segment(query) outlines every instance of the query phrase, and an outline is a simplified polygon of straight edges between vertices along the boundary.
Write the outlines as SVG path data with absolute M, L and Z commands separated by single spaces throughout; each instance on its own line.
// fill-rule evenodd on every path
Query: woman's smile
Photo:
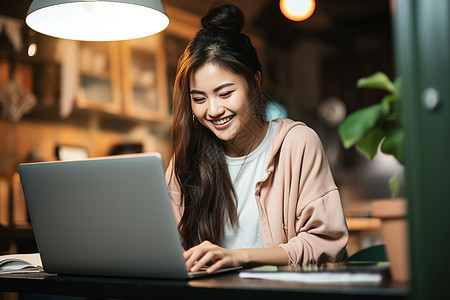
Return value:
M 215 128 L 219 129 L 220 130 L 225 129 L 230 123 L 234 116 L 230 116 L 216 120 L 212 120 L 212 121 L 214 124 Z

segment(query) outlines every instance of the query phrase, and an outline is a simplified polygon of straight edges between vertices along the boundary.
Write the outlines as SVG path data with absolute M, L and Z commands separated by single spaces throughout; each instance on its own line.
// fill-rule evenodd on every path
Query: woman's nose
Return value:
M 220 99 L 215 98 L 209 101 L 208 113 L 211 117 L 215 117 L 219 116 L 225 112 L 224 108 Z

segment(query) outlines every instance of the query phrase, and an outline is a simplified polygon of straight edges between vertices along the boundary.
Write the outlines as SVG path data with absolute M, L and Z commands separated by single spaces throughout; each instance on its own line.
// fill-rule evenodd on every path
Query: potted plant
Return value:
M 400 79 L 393 82 L 389 79 L 387 75 L 381 72 L 377 72 L 371 76 L 359 79 L 357 83 L 357 87 L 362 88 L 372 88 L 379 89 L 389 92 L 379 103 L 361 109 L 354 112 L 345 119 L 340 125 L 338 130 L 340 138 L 344 147 L 347 148 L 354 146 L 364 154 L 371 161 L 379 149 L 384 153 L 393 155 L 401 165 L 403 162 L 403 147 L 404 131 L 401 125 L 400 100 Z M 389 181 L 391 193 L 391 197 L 394 198 L 398 196 L 399 186 L 403 178 L 403 174 L 395 174 Z
M 378 72 L 368 77 L 359 79 L 356 87 L 363 88 L 372 88 L 384 90 L 388 93 L 383 97 L 379 103 L 358 110 L 349 115 L 340 125 L 338 129 L 339 135 L 344 147 L 348 148 L 355 146 L 371 161 L 379 149 L 384 153 L 393 155 L 399 163 L 403 165 L 403 148 L 404 132 L 402 125 L 400 106 L 400 80 L 391 81 L 385 73 Z M 406 199 L 398 198 L 399 187 L 404 177 L 403 172 L 390 178 L 389 183 L 392 198 L 388 200 L 378 200 L 373 203 L 373 215 L 380 218 L 382 222 L 382 234 L 386 247 L 387 255 L 391 265 L 391 273 L 394 280 L 404 281 L 409 279 L 407 222 L 406 217 Z

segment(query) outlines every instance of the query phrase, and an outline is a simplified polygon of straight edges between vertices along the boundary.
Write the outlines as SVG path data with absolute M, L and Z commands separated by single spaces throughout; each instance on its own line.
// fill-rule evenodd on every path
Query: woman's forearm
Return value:
M 243 259 L 243 265 L 247 267 L 252 267 L 264 265 L 276 265 L 280 266 L 289 264 L 289 259 L 287 254 L 283 248 L 279 247 L 274 247 L 272 248 L 257 248 L 241 249 L 235 250 L 241 252 Z

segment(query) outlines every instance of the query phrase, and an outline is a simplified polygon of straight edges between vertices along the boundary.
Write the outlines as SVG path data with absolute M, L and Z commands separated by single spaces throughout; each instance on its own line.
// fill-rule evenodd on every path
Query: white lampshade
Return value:
M 160 32 L 168 26 L 169 20 L 167 16 L 163 5 L 160 0 L 33 0 L 27 13 L 26 22 L 29 27 L 38 32 L 55 37 L 74 40 L 93 41 L 109 41 L 139 38 L 151 35 Z

